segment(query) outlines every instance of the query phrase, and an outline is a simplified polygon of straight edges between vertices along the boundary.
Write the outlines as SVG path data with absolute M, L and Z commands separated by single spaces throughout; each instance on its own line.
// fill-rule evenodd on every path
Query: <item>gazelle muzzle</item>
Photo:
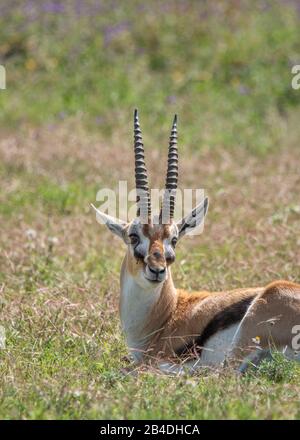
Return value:
M 146 258 L 145 274 L 146 278 L 150 281 L 157 282 L 163 282 L 166 278 L 166 271 L 167 267 L 166 262 L 163 251 L 158 244 L 154 244 L 154 245 L 150 250 L 149 254 Z

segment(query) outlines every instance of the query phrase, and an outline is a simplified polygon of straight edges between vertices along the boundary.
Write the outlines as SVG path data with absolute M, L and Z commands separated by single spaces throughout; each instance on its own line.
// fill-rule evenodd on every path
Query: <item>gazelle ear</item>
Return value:
M 201 203 L 194 208 L 190 214 L 177 223 L 178 231 L 179 232 L 178 239 L 182 238 L 185 235 L 190 233 L 194 228 L 198 227 L 202 224 L 208 209 L 208 197 L 206 197 Z
M 105 224 L 111 232 L 112 232 L 121 238 L 125 241 L 126 237 L 127 223 L 121 220 L 115 218 L 98 210 L 92 203 L 91 205 L 93 209 L 94 209 L 96 213 L 96 217 L 97 221 L 101 224 Z

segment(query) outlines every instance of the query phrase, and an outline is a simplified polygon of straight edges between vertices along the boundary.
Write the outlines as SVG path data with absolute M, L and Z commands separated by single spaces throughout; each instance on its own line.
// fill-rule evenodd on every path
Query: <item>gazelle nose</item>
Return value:
M 164 273 L 166 269 L 167 268 L 158 267 L 154 267 L 148 266 L 150 271 L 151 272 L 156 275 L 160 275 Z

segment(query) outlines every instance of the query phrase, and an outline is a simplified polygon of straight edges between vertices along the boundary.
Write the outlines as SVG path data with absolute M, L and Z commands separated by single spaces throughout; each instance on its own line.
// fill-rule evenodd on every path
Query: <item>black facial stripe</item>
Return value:
M 145 256 L 138 248 L 140 246 L 137 244 L 134 248 L 134 256 L 136 259 L 140 259 L 144 260 Z
M 225 329 L 238 322 L 243 318 L 256 294 L 255 294 L 250 297 L 241 300 L 229 306 L 220 312 L 215 316 L 212 319 L 204 329 L 201 335 L 198 336 L 183 346 L 176 350 L 176 355 L 179 356 L 185 355 L 192 351 L 197 353 L 197 355 L 201 355 L 202 349 L 208 339 L 219 331 Z
M 137 260 L 138 259 L 144 260 L 145 256 L 141 253 L 135 249 L 134 252 L 134 256 Z
M 175 260 L 175 254 L 173 250 L 169 250 L 165 252 L 165 259 L 169 262 L 174 262 Z

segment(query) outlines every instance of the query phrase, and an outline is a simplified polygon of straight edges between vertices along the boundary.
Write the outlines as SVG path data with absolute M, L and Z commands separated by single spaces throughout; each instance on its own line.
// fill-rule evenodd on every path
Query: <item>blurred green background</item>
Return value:
M 300 96 L 291 86 L 291 69 L 294 64 L 300 64 L 300 14 L 299 3 L 295 1 L 245 1 L 241 0 L 217 1 L 178 0 L 174 1 L 140 1 L 120 2 L 113 0 L 91 0 L 5 1 L 0 2 L 0 61 L 7 69 L 7 90 L 0 93 L 0 124 L 6 128 L 51 123 L 75 117 L 89 129 L 97 131 L 107 138 L 127 127 L 131 120 L 133 107 L 138 107 L 148 127 L 148 138 L 157 144 L 161 143 L 161 131 L 168 130 L 173 112 L 178 112 L 183 130 L 183 144 L 188 148 L 241 147 L 263 153 L 281 144 L 289 113 L 299 112 Z

